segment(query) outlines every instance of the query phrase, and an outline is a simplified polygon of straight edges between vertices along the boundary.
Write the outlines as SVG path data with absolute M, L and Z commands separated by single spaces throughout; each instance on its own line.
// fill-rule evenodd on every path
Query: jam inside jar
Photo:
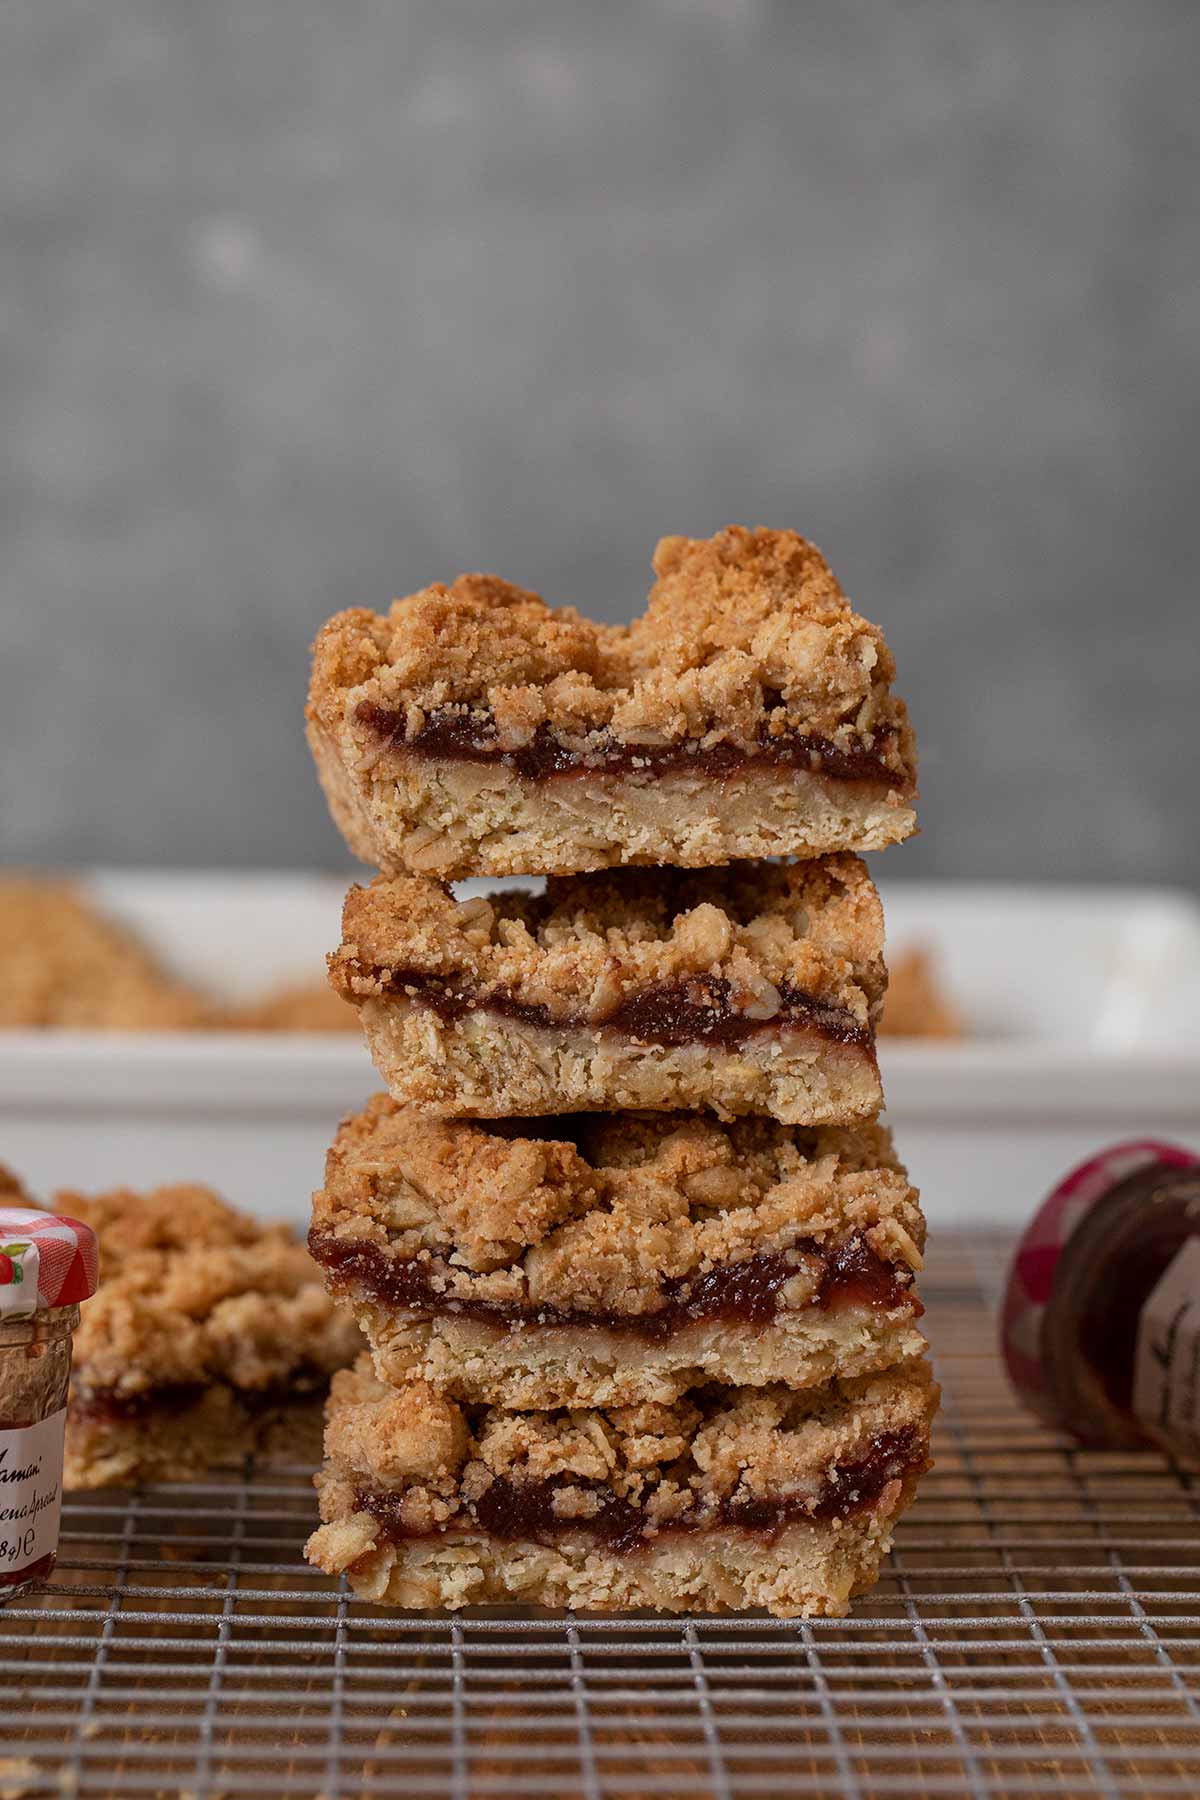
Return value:
M 62 1495 L 63 1444 L 72 1349 L 72 1334 L 79 1321 L 78 1305 L 46 1307 L 29 1318 L 0 1318 L 0 1605 L 47 1578 L 55 1566 Z
M 1085 1443 L 1112 1448 L 1150 1444 L 1164 1448 L 1163 1434 L 1151 1427 L 1135 1406 L 1134 1391 L 1139 1338 L 1145 1309 L 1159 1281 L 1183 1248 L 1200 1234 L 1200 1163 L 1187 1168 L 1156 1160 L 1117 1183 L 1091 1206 L 1063 1245 L 1043 1323 L 1041 1349 L 1048 1383 L 1068 1428 Z M 1167 1442 L 1173 1453 L 1194 1455 L 1194 1445 Z

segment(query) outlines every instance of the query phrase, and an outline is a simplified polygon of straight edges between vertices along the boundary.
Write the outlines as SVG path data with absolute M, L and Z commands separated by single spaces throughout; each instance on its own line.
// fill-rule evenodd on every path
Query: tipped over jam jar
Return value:
M 1002 1318 L 1002 1347 L 1011 1381 L 1020 1399 L 1044 1422 L 1094 1448 L 1154 1447 L 1188 1463 L 1200 1461 L 1200 1157 L 1178 1146 L 1148 1139 L 1115 1145 L 1068 1173 L 1047 1198 L 1019 1243 L 1009 1274 Z
M 79 1321 L 79 1304 L 96 1291 L 98 1258 L 96 1238 L 87 1224 L 29 1208 L 0 1206 L 0 1604 L 47 1578 L 55 1565 L 61 1512 L 64 1439 L 73 1332 Z

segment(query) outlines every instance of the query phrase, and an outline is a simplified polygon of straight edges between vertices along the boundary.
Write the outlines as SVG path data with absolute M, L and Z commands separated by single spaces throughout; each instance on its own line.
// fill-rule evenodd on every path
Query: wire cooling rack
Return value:
M 995 1354 L 991 1298 L 1002 1277 L 1006 1247 L 986 1237 L 942 1237 L 923 1286 L 944 1395 L 936 1461 L 879 1583 L 846 1621 L 778 1622 L 755 1616 L 713 1619 L 407 1615 L 361 1605 L 303 1564 L 300 1547 L 315 1518 L 306 1471 L 248 1471 L 185 1487 L 82 1496 L 67 1505 L 60 1564 L 48 1588 L 0 1610 L 0 1796 L 168 1796 L 199 1800 L 519 1795 L 585 1800 L 663 1795 L 729 1800 L 736 1796 L 1197 1795 L 1200 1781 L 1200 1488 L 1157 1458 L 1084 1453 L 1032 1425 L 1012 1402 Z

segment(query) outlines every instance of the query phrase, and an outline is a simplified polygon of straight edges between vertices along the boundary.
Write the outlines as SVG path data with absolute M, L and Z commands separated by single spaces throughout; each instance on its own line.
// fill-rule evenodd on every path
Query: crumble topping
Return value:
M 884 1262 L 919 1271 L 924 1237 L 924 1218 L 884 1126 L 802 1129 L 751 1116 L 724 1123 L 704 1114 L 579 1115 L 571 1119 L 495 1123 L 435 1119 L 404 1109 L 382 1094 L 343 1123 L 327 1158 L 325 1187 L 313 1196 L 313 1241 L 332 1238 L 338 1247 L 371 1246 L 396 1264 L 425 1260 L 443 1294 L 513 1306 L 632 1315 L 661 1306 L 665 1283 L 811 1241 L 834 1244 L 856 1235 Z M 822 1277 L 817 1258 L 800 1253 L 786 1295 L 792 1305 L 804 1305 Z
M 555 1482 L 554 1510 L 559 1519 L 586 1523 L 601 1502 L 596 1490 L 639 1509 L 653 1525 L 738 1502 L 820 1495 L 832 1470 L 868 1455 L 877 1440 L 908 1435 L 919 1445 L 926 1439 L 937 1393 L 924 1362 L 809 1390 L 705 1386 L 670 1404 L 647 1402 L 632 1406 L 518 1413 L 455 1403 L 420 1381 L 396 1389 L 379 1382 L 365 1356 L 334 1378 L 327 1410 L 325 1481 L 365 1484 L 397 1497 L 396 1516 L 409 1534 L 441 1529 L 485 1496 L 495 1481 L 521 1485 Z
M 552 1013 L 601 1025 L 630 992 L 655 984 L 709 976 L 727 983 L 737 1009 L 765 1022 L 781 1010 L 779 983 L 842 1008 L 863 1029 L 874 1023 L 885 987 L 882 909 L 864 864 L 856 856 L 840 855 L 788 866 L 744 864 L 721 869 L 602 872 L 547 880 L 545 895 L 502 893 L 456 902 L 446 886 L 417 876 L 378 877 L 367 887 L 352 887 L 344 904 L 342 945 L 330 958 L 330 981 L 345 998 L 358 1001 L 384 993 L 407 972 L 435 973 L 459 982 L 481 998 L 497 992 Z
M 306 1250 L 285 1225 L 265 1226 L 235 1211 L 206 1188 L 184 1184 L 142 1195 L 122 1189 L 92 1197 L 66 1191 L 55 1196 L 54 1210 L 84 1221 L 97 1233 L 101 1250 L 101 1281 L 75 1335 L 75 1383 L 78 1390 L 132 1396 L 162 1387 L 220 1382 L 248 1391 L 282 1388 L 294 1380 L 309 1383 L 348 1363 L 362 1344 L 353 1322 L 334 1307 Z
M 732 526 L 708 540 L 662 539 L 654 555 L 655 584 L 645 613 L 629 627 L 593 623 L 570 608 L 550 608 L 538 596 L 487 574 L 466 575 L 394 602 L 387 616 L 355 608 L 331 619 L 315 640 L 309 719 L 328 729 L 354 719 L 361 707 L 399 715 L 408 738 L 419 734 L 432 716 L 458 715 L 495 729 L 500 751 L 526 749 L 545 728 L 567 748 L 581 753 L 613 741 L 655 747 L 683 742 L 756 744 L 797 731 L 819 736 L 841 750 L 871 744 L 905 783 L 914 778 L 915 750 L 905 708 L 889 691 L 895 664 L 879 630 L 853 611 L 819 550 L 795 533 Z

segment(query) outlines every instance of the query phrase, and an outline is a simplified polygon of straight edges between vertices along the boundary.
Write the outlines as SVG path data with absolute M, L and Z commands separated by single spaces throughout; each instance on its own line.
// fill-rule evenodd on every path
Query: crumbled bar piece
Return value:
M 922 1362 L 816 1389 L 703 1387 L 672 1403 L 564 1411 L 516 1412 L 460 1405 L 421 1381 L 397 1389 L 379 1382 L 366 1359 L 334 1379 L 327 1416 L 325 1467 L 317 1479 L 322 1525 L 306 1546 L 309 1560 L 331 1575 L 347 1574 L 355 1592 L 368 1601 L 423 1608 L 503 1601 L 582 1609 L 712 1612 L 762 1607 L 778 1616 L 844 1614 L 851 1595 L 875 1581 L 895 1523 L 929 1462 L 929 1430 L 938 1395 Z
M 282 987 L 240 1005 L 224 1006 L 169 974 L 132 934 L 106 917 L 83 892 L 60 880 L 36 877 L 0 877 L 0 1029 L 48 1028 L 122 1031 L 243 1030 L 278 1032 L 357 1032 L 357 1016 L 320 979 Z
M 362 1345 L 354 1322 L 331 1303 L 304 1245 L 283 1225 L 266 1226 L 235 1211 L 204 1187 L 178 1186 L 143 1195 L 121 1190 L 92 1197 L 66 1191 L 55 1197 L 55 1210 L 90 1224 L 101 1242 L 101 1282 L 77 1329 L 67 1431 L 66 1486 L 91 1487 L 186 1479 L 276 1442 L 294 1459 L 305 1455 L 304 1429 L 310 1433 L 333 1372 L 349 1363 Z
M 351 1304 L 386 1381 L 420 1378 L 459 1398 L 516 1408 L 668 1402 L 705 1381 L 809 1386 L 910 1360 L 924 1353 L 914 1275 L 920 1267 L 925 1228 L 917 1200 L 883 1126 L 802 1129 L 752 1117 L 725 1124 L 702 1114 L 591 1114 L 498 1124 L 424 1117 L 381 1095 L 343 1124 L 328 1157 L 325 1186 L 314 1195 L 310 1247 L 334 1295 Z
M 885 1006 L 878 1025 L 878 1033 L 893 1036 L 957 1039 L 965 1035 L 962 1018 L 943 990 L 932 954 L 921 946 L 913 946 L 891 959 Z
M 663 539 L 654 556 L 656 579 L 645 614 L 628 627 L 596 624 L 489 575 L 467 575 L 395 602 L 386 617 L 358 608 L 332 618 L 316 639 L 308 712 L 310 745 L 335 818 L 354 854 L 382 869 L 455 879 L 475 875 L 570 873 L 625 864 L 721 865 L 735 859 L 883 848 L 915 830 L 915 749 L 905 707 L 890 691 L 894 662 L 878 629 L 853 612 L 819 551 L 793 532 L 729 528 L 709 540 Z
M 329 959 L 333 987 L 359 1007 L 370 1049 L 390 1091 L 400 1101 L 443 1116 L 535 1116 L 582 1110 L 708 1108 L 724 1116 L 761 1111 L 789 1123 L 844 1122 L 873 1115 L 882 1103 L 872 1037 L 885 985 L 882 912 L 873 885 L 858 858 L 842 856 L 785 866 L 738 866 L 718 871 L 628 871 L 551 879 L 543 896 L 502 892 L 457 903 L 444 885 L 416 877 L 382 877 L 346 897 L 341 948 Z
M 103 916 L 86 898 L 65 882 L 31 876 L 0 878 L 0 1028 L 56 1027 L 81 1029 L 168 1030 L 195 1027 L 205 1021 L 206 1007 L 200 996 L 165 971 L 125 930 Z

